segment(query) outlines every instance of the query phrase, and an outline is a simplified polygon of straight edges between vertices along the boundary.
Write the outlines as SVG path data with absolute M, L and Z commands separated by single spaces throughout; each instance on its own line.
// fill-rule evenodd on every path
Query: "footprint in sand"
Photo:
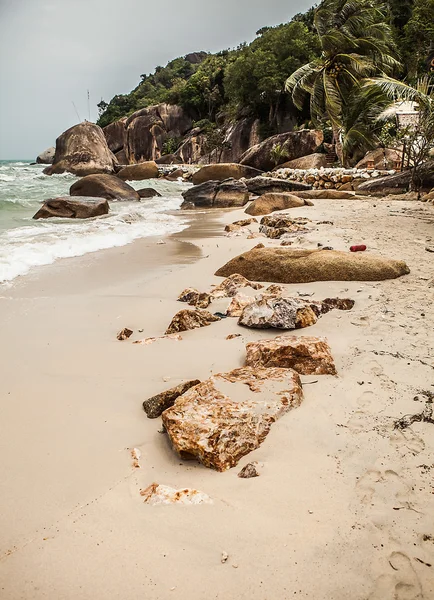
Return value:
M 411 487 L 399 474 L 392 470 L 388 470 L 381 472 L 377 470 L 369 470 L 360 478 L 356 485 L 357 492 L 362 503 L 368 505 L 382 505 L 395 509 L 411 509 L 412 505 L 411 501 L 412 491 Z
M 419 579 L 411 563 L 411 559 L 407 555 L 402 552 L 393 552 L 389 557 L 388 562 L 390 566 L 391 573 L 386 573 L 379 578 L 376 582 L 374 590 L 369 597 L 369 600 L 424 600 L 424 596 Z
M 414 455 L 417 455 L 425 449 L 425 444 L 424 440 L 413 432 L 410 427 L 404 430 L 394 429 L 390 436 L 390 442 L 404 455 L 410 452 Z

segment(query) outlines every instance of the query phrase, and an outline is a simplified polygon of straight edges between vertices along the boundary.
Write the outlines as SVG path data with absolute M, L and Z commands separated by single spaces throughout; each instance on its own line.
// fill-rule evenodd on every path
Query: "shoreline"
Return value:
M 247 341 L 275 337 L 280 332 L 243 329 L 231 318 L 182 334 L 183 341 L 161 340 L 149 346 L 131 344 L 131 340 L 161 335 L 177 311 L 189 307 L 175 300 L 184 288 L 195 287 L 204 292 L 220 280 L 213 273 L 228 260 L 261 242 L 271 247 L 280 241 L 223 235 L 224 225 L 245 217 L 243 210 L 192 212 L 192 222 L 184 231 L 169 235 L 162 246 L 145 238 L 124 246 L 59 261 L 26 276 L 0 299 L 1 347 L 9 367 L 2 381 L 1 430 L 0 587 L 8 600 L 43 598 L 133 600 L 143 595 L 154 600 L 187 596 L 195 600 L 218 597 L 257 600 L 300 598 L 323 600 L 381 600 L 393 596 L 397 585 L 411 585 L 427 598 L 434 591 L 430 568 L 418 561 L 434 564 L 434 545 L 422 537 L 434 535 L 432 474 L 417 465 L 431 465 L 434 446 L 430 423 L 418 423 L 404 433 L 393 429 L 394 418 L 420 410 L 423 404 L 412 400 L 420 389 L 433 390 L 429 350 L 433 340 L 428 325 L 433 320 L 430 256 L 424 249 L 434 221 L 431 207 L 403 201 L 373 203 L 369 200 L 315 201 L 315 206 L 289 210 L 290 215 L 332 221 L 333 225 L 315 225 L 310 233 L 296 239 L 294 247 L 315 247 L 319 242 L 341 251 L 362 240 L 373 253 L 406 260 L 412 272 L 407 277 L 381 282 L 324 282 L 284 285 L 287 294 L 312 293 L 314 300 L 334 296 L 354 298 L 357 304 L 350 313 L 331 312 L 311 328 L 290 333 L 328 337 L 339 376 L 303 377 L 305 398 L 301 406 L 278 420 L 260 448 L 249 454 L 234 468 L 221 474 L 178 458 L 160 432 L 161 419 L 148 420 L 142 409 L 142 401 L 187 379 L 208 377 L 243 365 Z M 155 482 L 201 490 L 213 499 L 213 505 L 193 507 L 154 507 L 144 505 L 138 491 Z M 260 477 L 249 480 L 238 479 L 239 470 L 254 459 L 265 465 Z M 126 325 L 135 332 L 130 341 L 118 342 L 115 334 Z M 130 448 L 141 450 L 141 469 L 132 468 Z M 228 299 L 212 302 L 211 313 L 223 309 Z M 242 336 L 228 342 L 226 335 L 236 332 Z M 222 565 L 221 552 L 229 553 L 229 560 Z

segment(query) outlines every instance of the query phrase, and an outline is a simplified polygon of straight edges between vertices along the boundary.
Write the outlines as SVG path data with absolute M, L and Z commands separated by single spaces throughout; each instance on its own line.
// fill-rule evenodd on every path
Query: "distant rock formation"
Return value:
M 55 152 L 55 147 L 51 147 L 39 154 L 36 159 L 36 163 L 39 164 L 45 164 L 50 165 L 53 163 Z

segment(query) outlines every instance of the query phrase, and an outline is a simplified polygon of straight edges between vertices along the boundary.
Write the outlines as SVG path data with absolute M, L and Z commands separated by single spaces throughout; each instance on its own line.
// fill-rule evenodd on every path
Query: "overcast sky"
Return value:
M 171 59 L 198 50 L 215 51 L 236 46 L 243 41 L 251 41 L 259 28 L 288 21 L 295 13 L 304 11 L 313 3 L 308 0 L 39 0 L 0 0 L 0 159 L 34 158 L 43 150 L 52 145 L 59 134 L 79 121 L 72 102 L 76 105 L 81 120 L 88 117 L 87 90 L 90 89 L 91 121 L 97 117 L 96 105 L 103 97 L 107 102 L 116 94 L 127 93 L 140 81 L 140 74 L 152 72 L 157 65 L 164 65 Z

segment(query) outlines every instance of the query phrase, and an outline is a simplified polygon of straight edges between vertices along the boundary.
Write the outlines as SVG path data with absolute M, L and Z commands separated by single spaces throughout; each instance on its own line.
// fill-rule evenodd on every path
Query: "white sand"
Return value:
M 228 472 L 218 473 L 177 458 L 160 430 L 161 419 L 147 420 L 141 401 L 188 378 L 200 378 L 243 365 L 245 342 L 274 336 L 273 332 L 242 329 L 229 317 L 204 329 L 183 333 L 183 341 L 163 340 L 148 346 L 131 344 L 131 340 L 162 334 L 176 311 L 187 307 L 175 301 L 180 291 L 191 285 L 205 291 L 220 280 L 212 275 L 228 259 L 261 241 L 270 246 L 279 241 L 221 237 L 223 224 L 244 217 L 243 211 L 197 214 L 192 228 L 161 245 L 146 241 L 41 268 L 0 293 L 1 362 L 0 439 L 0 598 L 7 600 L 120 600 L 186 598 L 193 600 L 285 600 L 293 597 L 314 600 L 427 600 L 434 597 L 434 424 L 416 423 L 402 433 L 392 428 L 397 417 L 422 411 L 425 403 L 413 400 L 419 390 L 434 390 L 433 349 L 433 255 L 424 250 L 434 237 L 434 208 L 419 203 L 323 200 L 311 208 L 293 209 L 291 215 L 334 221 L 334 225 L 319 225 L 295 247 L 316 247 L 317 241 L 340 250 L 363 241 L 371 252 L 407 261 L 411 274 L 393 281 L 369 283 L 328 282 L 286 286 L 289 292 L 313 292 L 316 300 L 329 296 L 353 297 L 357 303 L 351 312 L 332 311 L 299 335 L 327 335 L 340 376 L 301 377 L 306 383 L 304 404 L 275 423 L 263 445 Z M 138 492 L 152 483 L 199 489 L 214 499 L 211 506 L 147 506 Z M 259 478 L 241 480 L 236 474 L 252 459 L 264 464 Z M 118 342 L 115 334 L 126 325 L 136 331 L 130 341 Z M 133 469 L 130 448 L 140 449 L 142 469 Z M 212 304 L 213 311 L 226 306 L 227 300 Z M 227 334 L 241 332 L 242 337 L 226 341 Z M 222 565 L 222 551 L 230 556 Z

